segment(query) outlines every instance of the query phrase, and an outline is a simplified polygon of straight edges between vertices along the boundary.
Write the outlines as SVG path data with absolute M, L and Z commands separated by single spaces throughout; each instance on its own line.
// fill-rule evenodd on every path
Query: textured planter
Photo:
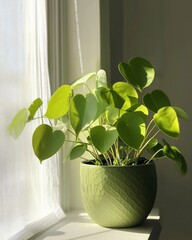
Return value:
M 80 169 L 81 177 L 81 190 L 82 198 L 85 209 L 94 222 L 105 227 L 132 227 L 141 224 L 148 216 L 154 204 L 157 187 L 157 181 L 155 164 L 132 166 L 116 167 L 118 166 L 98 166 L 83 162 Z

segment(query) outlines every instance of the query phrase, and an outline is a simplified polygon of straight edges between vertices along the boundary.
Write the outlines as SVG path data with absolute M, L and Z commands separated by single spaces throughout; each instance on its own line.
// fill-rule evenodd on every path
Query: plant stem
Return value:
M 146 131 L 147 133 L 151 125 L 154 121 L 154 119 L 152 119 L 149 123 L 147 127 Z
M 50 126 L 53 127 L 52 123 L 50 119 L 48 119 L 49 121 Z
M 30 121 L 34 120 L 38 120 L 41 119 L 42 120 L 42 124 L 43 122 L 44 116 L 39 116 L 41 117 L 36 117 L 30 120 Z
M 103 155 L 107 163 L 107 165 L 112 165 L 112 163 L 109 155 L 107 154 L 109 153 L 107 153 L 103 154 Z
M 118 146 L 117 145 L 116 147 L 114 142 L 114 147 L 113 145 L 110 149 L 110 152 L 114 160 L 115 158 L 117 160 L 119 165 L 121 165 L 119 154 L 118 150 Z M 114 149 L 115 147 L 115 151 Z
M 146 164 L 150 163 L 159 152 L 163 151 L 163 147 L 162 149 L 160 149 L 151 156 L 151 157 Z
M 97 151 L 97 150 L 93 144 L 89 144 L 93 150 L 92 155 L 92 157 L 93 155 L 95 159 L 100 159 L 99 156 L 98 152 Z M 91 153 L 90 149 L 89 152 Z
M 92 155 L 95 160 L 98 159 L 99 159 L 96 153 L 93 152 L 88 149 L 86 150 Z
M 80 158 L 86 161 L 87 161 L 89 160 L 81 156 Z
M 76 134 L 69 129 L 67 129 L 69 133 L 70 133 L 74 136 L 76 136 Z
M 117 139 L 114 145 L 115 147 L 116 159 L 117 157 L 118 161 L 120 160 L 119 149 L 119 139 Z
M 44 121 L 42 109 L 40 107 L 40 111 L 42 122 L 43 125 L 44 123 Z
M 149 140 L 145 142 L 145 143 L 140 149 L 137 154 L 137 158 L 140 154 L 141 155 L 142 152 L 150 141 L 161 131 L 159 129 L 150 139 L 147 139 Z
M 89 91 L 90 93 L 91 91 L 91 90 L 88 85 L 88 84 L 85 83 L 84 85 L 86 86 Z

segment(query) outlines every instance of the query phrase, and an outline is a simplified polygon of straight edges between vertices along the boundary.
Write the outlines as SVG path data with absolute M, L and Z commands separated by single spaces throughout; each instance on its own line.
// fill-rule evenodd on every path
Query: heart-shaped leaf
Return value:
M 112 127 L 106 129 L 105 127 L 101 126 L 97 126 L 95 127 L 94 127 L 90 130 L 90 134 L 91 138 L 93 144 L 99 152 L 103 154 L 107 152 L 109 149 L 114 143 L 118 137 L 118 134 L 116 128 Z
M 115 124 L 121 116 L 125 113 L 127 112 L 123 110 L 122 110 L 112 107 L 110 107 L 106 112 L 106 118 L 108 122 L 108 124 L 112 125 L 116 125 Z
M 113 90 L 122 100 L 123 98 L 123 106 L 121 108 L 122 110 L 126 110 L 130 108 L 131 106 L 135 105 L 138 101 L 138 95 L 136 91 L 132 86 L 125 82 L 116 82 L 113 86 Z
M 158 143 L 158 140 L 156 138 L 152 138 L 148 143 L 146 147 L 147 149 L 151 149 L 155 147 Z
M 102 88 L 99 89 L 100 97 L 102 101 L 106 104 L 116 108 L 121 109 L 123 106 L 125 102 L 125 101 L 122 96 L 121 96 L 116 92 L 112 89 L 102 87 Z
M 159 111 L 155 114 L 154 115 L 154 119 L 155 123 L 159 128 L 161 130 L 166 134 L 171 137 L 177 138 L 179 136 L 180 132 L 180 130 L 178 118 L 176 113 L 173 107 L 169 106 L 170 107 L 164 107 L 158 110 Z
M 112 87 L 112 89 L 106 88 L 103 87 L 99 89 L 100 93 L 101 100 L 105 103 L 111 106 L 119 109 L 126 110 L 138 102 L 138 95 L 135 89 L 127 83 L 125 82 L 116 82 Z
M 42 105 L 43 103 L 41 99 L 40 98 L 36 98 L 38 99 L 35 99 L 29 107 L 28 109 L 30 113 L 29 117 L 28 118 L 29 121 L 32 120 L 37 111 Z
M 86 149 L 86 144 L 78 144 L 74 147 L 73 147 L 70 153 L 70 160 L 71 160 L 81 157 L 85 152 L 87 148 Z
M 16 114 L 8 128 L 9 133 L 13 136 L 11 137 L 18 138 L 19 136 L 22 132 L 25 126 L 28 119 L 29 113 L 27 109 L 25 108 L 21 110 Z
M 150 93 L 149 93 L 144 96 L 143 100 L 145 104 L 151 111 L 156 112 L 161 108 L 163 107 L 170 106 L 171 104 L 168 97 L 167 96 L 163 91 L 159 90 L 155 90 Z
M 124 143 L 133 148 L 138 150 L 145 136 L 146 132 L 146 127 L 145 123 L 143 119 L 138 113 L 132 112 L 128 112 L 121 116 L 121 117 L 117 123 L 117 130 L 118 132 L 120 137 Z
M 86 99 L 83 95 L 79 94 L 75 95 L 72 99 L 70 104 L 70 108 L 69 112 L 70 116 L 70 121 L 71 125 L 76 133 L 78 135 L 83 128 L 94 120 L 97 113 L 97 101 L 94 95 L 90 93 L 86 95 Z
M 40 124 L 42 125 L 38 126 L 34 132 L 32 139 L 33 151 L 34 149 L 35 154 L 41 162 L 44 160 L 49 158 L 57 152 L 62 146 L 64 142 L 65 138 L 65 136 L 63 132 L 59 130 L 53 131 L 53 130 L 49 125 L 45 124 Z
M 173 146 L 171 146 L 166 142 L 164 140 L 165 144 L 163 150 L 164 153 L 166 157 L 168 157 L 170 159 L 174 160 L 178 168 L 181 173 L 182 174 L 186 174 L 187 170 L 187 164 L 185 159 L 177 147 Z
M 101 69 L 97 72 L 96 77 L 96 88 L 103 87 L 107 87 L 107 79 L 106 72 L 103 70 Z
M 55 119 L 65 115 L 68 112 L 69 108 L 70 96 L 71 98 L 72 91 L 71 87 L 68 85 L 64 85 L 62 86 L 56 90 L 56 91 L 52 96 L 48 104 L 48 106 L 47 110 L 45 114 L 46 117 L 50 119 Z
M 159 158 L 157 159 L 165 157 L 164 153 L 163 152 L 163 146 L 159 143 L 155 144 L 155 141 L 153 146 L 149 143 L 149 145 L 147 147 L 148 152 L 153 155 L 155 154 L 155 158 Z
M 144 59 L 139 57 L 135 57 L 130 60 L 129 63 L 120 63 L 118 66 L 120 72 L 124 78 L 126 80 L 132 85 L 141 91 L 145 88 L 147 87 L 153 82 L 155 74 L 155 71 L 153 67 L 148 61 Z
M 148 113 L 148 111 L 147 107 L 141 104 L 136 104 L 132 106 L 129 110 L 129 112 L 136 112 L 138 115 L 139 113 L 141 117 L 145 120 L 147 119 L 149 111 Z
M 90 73 L 89 73 L 82 77 L 77 80 L 71 85 L 72 89 L 74 89 L 79 86 L 86 84 L 88 80 L 89 80 L 95 76 L 97 74 L 94 72 Z
M 99 118 L 106 110 L 108 107 L 108 105 L 104 102 L 101 100 L 100 93 L 100 89 L 95 89 L 93 94 L 94 94 L 95 97 L 97 101 L 97 112 L 95 118 L 95 120 Z

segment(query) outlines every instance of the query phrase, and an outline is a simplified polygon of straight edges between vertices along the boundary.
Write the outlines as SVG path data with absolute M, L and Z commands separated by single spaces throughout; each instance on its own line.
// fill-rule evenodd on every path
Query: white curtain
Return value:
M 7 132 L 7 128 L 12 118 L 18 110 L 29 105 L 31 101 L 40 96 L 46 104 L 50 94 L 47 61 L 47 44 L 46 5 L 45 0 L 0 0 L 0 93 L 0 194 L 0 239 L 4 240 L 9 239 L 20 240 L 27 239 L 40 230 L 54 223 L 64 216 L 63 212 L 60 208 L 60 175 L 59 160 L 57 156 L 50 160 L 46 161 L 41 165 L 33 153 L 31 143 L 32 130 L 36 125 L 36 123 L 29 124 L 17 141 L 13 140 Z

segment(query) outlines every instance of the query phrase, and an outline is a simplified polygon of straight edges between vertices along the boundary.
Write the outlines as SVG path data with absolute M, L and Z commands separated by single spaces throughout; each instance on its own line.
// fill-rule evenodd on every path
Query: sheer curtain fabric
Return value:
M 46 0 L 0 0 L 0 33 L 1 37 L 0 48 L 0 109 L 1 113 L 0 136 L 0 144 L 1 148 L 0 155 L 0 240 L 12 239 L 17 240 L 28 239 L 34 234 L 57 221 L 64 216 L 60 206 L 60 161 L 57 156 L 41 164 L 34 155 L 31 144 L 32 128 L 35 128 L 36 123 L 31 123 L 16 141 L 8 135 L 7 128 L 12 118 L 18 110 L 30 104 L 36 98 L 40 96 L 46 104 L 50 91 L 48 69 L 47 49 Z

